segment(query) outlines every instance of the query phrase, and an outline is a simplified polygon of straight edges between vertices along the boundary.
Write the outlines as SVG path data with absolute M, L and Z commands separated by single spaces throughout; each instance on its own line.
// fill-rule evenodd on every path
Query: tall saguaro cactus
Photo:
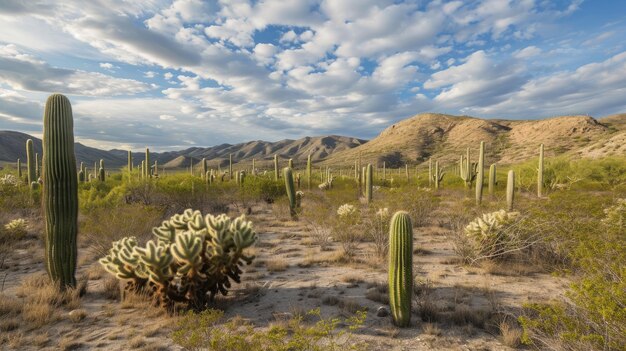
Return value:
M 35 156 L 32 139 L 28 139 L 26 142 L 27 164 L 27 175 L 28 183 L 29 185 L 37 180 L 36 177 L 35 160 Z
M 485 145 L 483 141 L 481 141 L 480 144 L 479 154 L 479 158 L 477 167 L 476 190 L 476 204 L 479 205 L 482 203 L 483 188 L 484 178 L 484 157 Z
M 437 190 L 439 189 L 442 181 L 445 175 L 445 173 L 443 170 L 443 166 L 440 170 L 439 166 L 438 159 L 435 163 L 434 173 L 432 173 L 433 181 L 434 179 L 435 189 Z
M 275 181 L 278 181 L 279 177 L 278 163 L 278 159 L 276 153 L 274 156 L 274 169 Z
M 389 261 L 388 276 L 389 298 L 391 314 L 396 325 L 400 327 L 407 327 L 410 323 L 413 280 L 412 268 L 413 244 L 412 224 L 409 214 L 404 211 L 398 211 L 393 216 L 391 220 L 389 234 Z
M 365 174 L 365 195 L 367 203 L 369 204 L 372 202 L 373 196 L 373 167 L 371 163 L 367 165 L 367 166 Z
M 513 170 L 509 170 L 507 180 L 506 197 L 507 203 L 507 207 L 508 211 L 512 211 L 513 210 L 514 198 L 515 176 L 515 174 Z
M 296 193 L 293 178 L 292 170 L 289 166 L 283 169 L 283 175 L 284 177 L 286 190 L 289 202 L 290 212 L 292 218 L 295 218 L 297 216 L 296 207 Z
M 204 178 L 206 177 L 207 169 L 207 167 L 206 158 L 202 158 L 201 165 L 201 171 L 202 169 L 201 177 Z
M 306 168 L 307 176 L 307 187 L 310 191 L 311 187 L 312 177 L 312 163 L 311 154 L 309 154 L 307 160 L 307 170 Z
M 78 207 L 78 186 L 74 148 L 73 119 L 71 106 L 69 101 L 64 95 L 54 94 L 47 99 L 44 112 L 43 151 L 43 199 L 42 204 L 45 221 L 46 268 L 51 279 L 57 283 L 63 289 L 76 286 L 75 276 L 77 255 Z
M 466 153 L 466 157 L 461 156 L 460 165 L 460 172 L 462 180 L 465 182 L 465 187 L 470 188 L 472 183 L 476 177 L 477 173 L 477 168 L 478 164 L 470 162 L 470 150 L 471 149 L 467 148 Z
M 144 177 L 147 179 L 150 178 L 151 174 L 150 169 L 151 169 L 150 154 L 149 148 L 146 148 L 145 157 L 145 161 L 144 165 L 145 165 L 144 171 L 145 171 Z
M 38 153 L 35 153 L 35 179 L 38 180 L 41 176 L 41 167 L 40 158 Z
M 429 169 L 429 173 L 428 177 L 429 181 L 429 187 L 433 186 L 432 185 L 433 176 L 432 169 L 432 158 L 429 158 L 428 165 Z
M 544 171 L 544 144 L 541 144 L 539 150 L 539 158 L 537 172 L 538 172 L 537 181 L 537 196 L 541 198 L 543 195 L 543 189 L 544 183 L 543 179 Z
M 98 173 L 98 177 L 100 181 L 104 182 L 105 180 L 105 173 L 104 160 L 102 159 L 100 159 L 100 167 Z
M 489 169 L 488 192 L 490 196 L 493 196 L 495 189 L 496 184 L 497 186 L 496 171 L 496 165 L 495 163 L 491 165 Z

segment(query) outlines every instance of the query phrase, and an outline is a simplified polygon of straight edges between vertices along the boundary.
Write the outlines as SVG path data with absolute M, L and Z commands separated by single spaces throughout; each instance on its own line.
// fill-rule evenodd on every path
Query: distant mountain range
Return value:
M 283 161 L 292 158 L 297 165 L 303 165 L 310 153 L 314 162 L 332 165 L 350 165 L 359 157 L 365 162 L 380 163 L 385 162 L 391 167 L 397 167 L 407 162 L 412 164 L 424 162 L 431 157 L 444 161 L 453 162 L 470 146 L 474 158 L 480 141 L 485 141 L 487 162 L 515 162 L 536 156 L 539 143 L 544 143 L 547 156 L 564 154 L 573 157 L 598 157 L 614 155 L 626 155 L 626 114 L 613 115 L 598 120 L 588 116 L 564 116 L 540 120 L 518 120 L 484 119 L 466 116 L 426 113 L 417 115 L 392 125 L 371 141 L 336 135 L 316 137 L 307 137 L 296 140 L 283 140 L 275 142 L 255 141 L 231 145 L 226 144 L 205 148 L 194 147 L 185 150 L 156 153 L 151 151 L 151 158 L 166 168 L 182 168 L 198 164 L 202 158 L 207 158 L 210 167 L 227 166 L 230 153 L 235 163 L 257 161 L 260 166 L 269 166 L 275 154 Z M 33 139 L 36 153 L 42 154 L 41 140 L 20 132 L 0 131 L 0 161 L 15 162 L 18 158 L 26 160 L 25 143 L 28 138 Z M 78 162 L 85 162 L 88 166 L 102 159 L 109 167 L 120 167 L 127 164 L 127 151 L 114 149 L 106 151 L 76 143 L 76 154 Z M 144 153 L 133 153 L 134 165 L 139 164 L 144 157 Z

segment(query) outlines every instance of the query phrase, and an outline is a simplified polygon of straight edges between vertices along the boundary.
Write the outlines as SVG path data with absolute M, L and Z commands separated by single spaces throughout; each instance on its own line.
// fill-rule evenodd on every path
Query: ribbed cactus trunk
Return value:
M 43 189 L 42 204 L 45 221 L 46 268 L 51 279 L 57 283 L 63 289 L 76 286 L 75 276 L 77 255 L 78 205 L 78 187 L 74 146 L 73 124 L 72 109 L 69 101 L 64 95 L 54 94 L 49 97 L 46 103 L 44 114 L 43 147 Z
M 479 205 L 482 203 L 483 188 L 484 178 L 484 157 L 485 145 L 483 141 L 481 141 L 480 144 L 479 154 L 479 158 L 477 167 L 476 192 L 476 204 Z
M 278 162 L 278 160 L 277 155 L 274 155 L 274 175 L 275 181 L 278 181 L 279 177 Z
M 393 216 L 391 220 L 389 234 L 389 265 L 388 269 L 389 299 L 391 314 L 396 325 L 400 327 L 406 327 L 410 325 L 413 279 L 412 268 L 413 246 L 412 224 L 409 214 L 404 211 L 398 211 Z
M 104 160 L 102 159 L 101 158 L 100 163 L 99 173 L 98 177 L 100 181 L 104 182 L 105 180 L 105 173 Z
M 232 154 L 233 153 L 229 154 L 229 179 L 233 180 L 233 173 L 232 158 Z
M 37 180 L 41 177 L 40 162 L 39 154 L 37 153 L 35 153 L 35 179 Z
M 29 185 L 37 180 L 36 178 L 35 159 L 35 155 L 34 150 L 33 143 L 32 139 L 28 139 L 26 142 L 27 164 L 27 175 L 28 183 Z
M 293 165 L 293 159 L 290 158 L 288 161 L 288 167 L 292 169 L 294 168 Z
M 508 211 L 513 211 L 514 199 L 515 176 L 515 174 L 513 170 L 509 170 L 507 180 L 506 197 L 507 203 L 507 207 Z
M 494 163 L 495 164 L 491 164 L 489 171 L 488 191 L 489 195 L 492 196 L 494 195 L 495 187 L 497 183 L 496 176 L 496 164 Z
M 538 172 L 537 181 L 537 196 L 541 198 L 543 195 L 543 190 L 544 182 L 543 178 L 544 172 L 544 144 L 541 144 L 539 150 L 539 159 L 537 171 Z
M 365 193 L 366 201 L 369 205 L 372 201 L 373 197 L 373 168 L 372 164 L 368 164 L 367 167 L 365 174 Z
M 434 174 L 433 173 L 434 179 L 435 188 L 437 191 L 440 187 L 440 180 L 439 176 L 440 172 L 439 169 L 439 165 L 438 161 L 439 160 L 435 161 Z
M 429 173 L 428 177 L 429 181 L 429 187 L 433 186 L 432 185 L 433 178 L 432 167 L 432 158 L 429 158 L 428 165 L 429 169 Z
M 311 154 L 309 154 L 307 160 L 307 171 L 306 169 L 307 175 L 307 187 L 310 191 L 311 187 L 312 179 L 312 163 Z
M 142 180 L 143 179 L 145 175 L 145 160 L 142 160 L 141 163 L 141 167 L 140 172 Z
M 150 168 L 151 164 L 150 159 L 150 153 L 149 148 L 146 148 L 145 155 L 145 161 L 144 166 L 145 164 L 144 172 L 144 176 L 146 179 L 150 177 L 151 175 Z
M 21 161 L 18 157 L 17 162 L 17 176 L 20 181 L 22 181 L 22 170 Z
M 297 214 L 296 209 L 296 195 L 294 183 L 293 178 L 292 169 L 288 167 L 283 169 L 283 175 L 284 177 L 286 190 L 289 202 L 290 212 L 292 218 L 295 218 Z

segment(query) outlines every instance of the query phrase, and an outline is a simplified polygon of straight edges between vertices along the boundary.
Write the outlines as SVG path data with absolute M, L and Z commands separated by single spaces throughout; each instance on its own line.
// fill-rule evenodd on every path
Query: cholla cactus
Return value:
M 301 208 L 301 203 L 302 199 L 304 196 L 304 192 L 302 191 L 297 191 L 295 195 L 296 195 L 296 208 L 299 209 Z
M 622 198 L 617 200 L 615 205 L 603 210 L 606 216 L 602 221 L 604 223 L 610 226 L 615 227 L 620 231 L 626 231 L 626 198 Z
M 358 222 L 359 218 L 359 213 L 357 209 L 354 205 L 348 204 L 343 204 L 338 208 L 337 213 L 339 219 L 347 224 L 355 224 Z
M 148 291 L 159 304 L 170 307 L 172 302 L 177 301 L 187 302 L 191 306 L 198 308 L 205 306 L 207 302 L 212 300 L 218 292 L 226 295 L 231 285 L 231 281 L 240 282 L 241 264 L 251 263 L 254 257 L 244 254 L 244 250 L 254 244 L 256 236 L 251 223 L 242 216 L 232 219 L 224 214 L 214 216 L 210 214 L 203 216 L 200 212 L 188 209 L 182 214 L 178 214 L 163 222 L 159 227 L 153 228 L 155 239 L 147 242 L 145 247 L 140 247 L 134 237 L 127 237 L 115 242 L 109 252 L 100 262 L 107 271 L 120 279 L 130 280 L 127 288 L 139 290 L 148 287 Z
M 11 235 L 18 236 L 22 236 L 26 234 L 26 232 L 28 224 L 26 220 L 21 218 L 17 219 L 14 219 L 4 226 L 5 230 L 11 234 Z
M 376 218 L 381 221 L 386 222 L 390 219 L 390 213 L 388 208 L 380 208 L 376 213 Z
M 507 240 L 507 235 L 506 230 L 510 225 L 514 224 L 516 220 L 519 216 L 519 212 L 509 212 L 505 210 L 500 210 L 495 212 L 483 214 L 483 217 L 478 217 L 467 225 L 464 230 L 467 237 L 472 240 L 476 251 L 480 256 L 491 256 L 502 251 L 502 246 L 506 244 Z
M 11 174 L 7 174 L 0 178 L 0 184 L 4 185 L 17 186 L 18 184 L 18 178 Z

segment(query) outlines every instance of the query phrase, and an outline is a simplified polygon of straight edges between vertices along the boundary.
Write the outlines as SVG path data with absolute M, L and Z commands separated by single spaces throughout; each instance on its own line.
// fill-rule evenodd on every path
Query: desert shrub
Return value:
M 518 248 L 519 238 L 515 230 L 515 226 L 519 223 L 519 212 L 508 212 L 504 210 L 500 210 L 492 213 L 486 213 L 470 222 L 464 229 L 464 234 L 469 240 L 463 243 L 471 244 L 471 251 L 464 247 L 461 250 L 457 245 L 457 251 L 465 261 L 474 261 L 486 258 L 495 258 L 500 257 Z
M 184 302 L 196 309 L 203 308 L 218 293 L 226 295 L 231 285 L 231 279 L 239 284 L 241 271 L 240 266 L 244 263 L 250 264 L 254 257 L 245 254 L 244 250 L 256 242 L 256 234 L 252 227 L 252 223 L 246 220 L 243 216 L 233 219 L 223 214 L 218 216 L 208 215 L 204 216 L 198 211 L 188 209 L 181 215 L 175 215 L 152 230 L 156 240 L 150 240 L 142 248 L 135 237 L 126 237 L 114 242 L 107 256 L 99 260 L 105 270 L 119 278 L 130 280 L 127 289 L 137 291 L 144 291 L 154 298 L 157 304 L 171 308 L 176 301 Z
M 235 351 L 244 350 L 293 351 L 308 350 L 313 351 L 320 350 L 358 350 L 365 349 L 366 344 L 353 341 L 350 333 L 361 328 L 366 318 L 366 312 L 358 312 L 353 316 L 343 321 L 337 318 L 321 318 L 320 308 L 309 311 L 304 315 L 292 318 L 284 323 L 274 325 L 265 330 L 254 329 L 254 325 L 235 319 L 223 322 L 223 312 L 218 310 L 207 310 L 197 313 L 190 311 L 179 319 L 175 330 L 172 334 L 173 341 L 188 350 L 206 350 Z M 313 317 L 320 318 L 317 322 L 309 326 L 305 325 L 303 319 Z M 347 330 L 338 329 L 342 323 L 348 326 Z
M 343 204 L 338 208 L 336 217 L 335 217 L 330 220 L 332 228 L 333 236 L 335 239 L 341 243 L 344 253 L 349 256 L 353 255 L 359 242 L 362 237 L 361 229 L 357 226 L 360 221 L 360 212 L 354 205 L 348 204 Z
M 268 177 L 264 177 L 258 176 L 244 182 L 244 191 L 252 195 L 252 197 L 270 204 L 275 202 L 280 197 L 286 196 L 286 191 L 284 181 L 276 181 Z
M 534 303 L 525 306 L 525 314 L 519 318 L 524 330 L 523 342 L 541 347 L 551 347 L 556 344 L 568 349 L 603 350 L 623 350 L 626 343 L 626 271 L 626 242 L 620 222 L 614 214 L 620 211 L 623 202 L 619 200 L 605 208 L 605 212 L 595 206 L 592 212 L 588 204 L 581 206 L 586 212 L 591 212 L 595 217 L 588 218 L 579 213 L 582 218 L 575 219 L 577 227 L 568 233 L 573 239 L 568 248 L 569 257 L 571 261 L 570 268 L 574 273 L 574 280 L 566 294 L 567 300 L 550 303 Z M 593 197 L 588 197 L 588 203 L 597 204 Z
M 386 257 L 388 249 L 389 222 L 391 217 L 391 215 L 388 208 L 379 208 L 375 213 L 372 208 L 363 219 L 363 225 L 367 238 L 371 239 L 374 245 L 376 255 L 382 258 Z

